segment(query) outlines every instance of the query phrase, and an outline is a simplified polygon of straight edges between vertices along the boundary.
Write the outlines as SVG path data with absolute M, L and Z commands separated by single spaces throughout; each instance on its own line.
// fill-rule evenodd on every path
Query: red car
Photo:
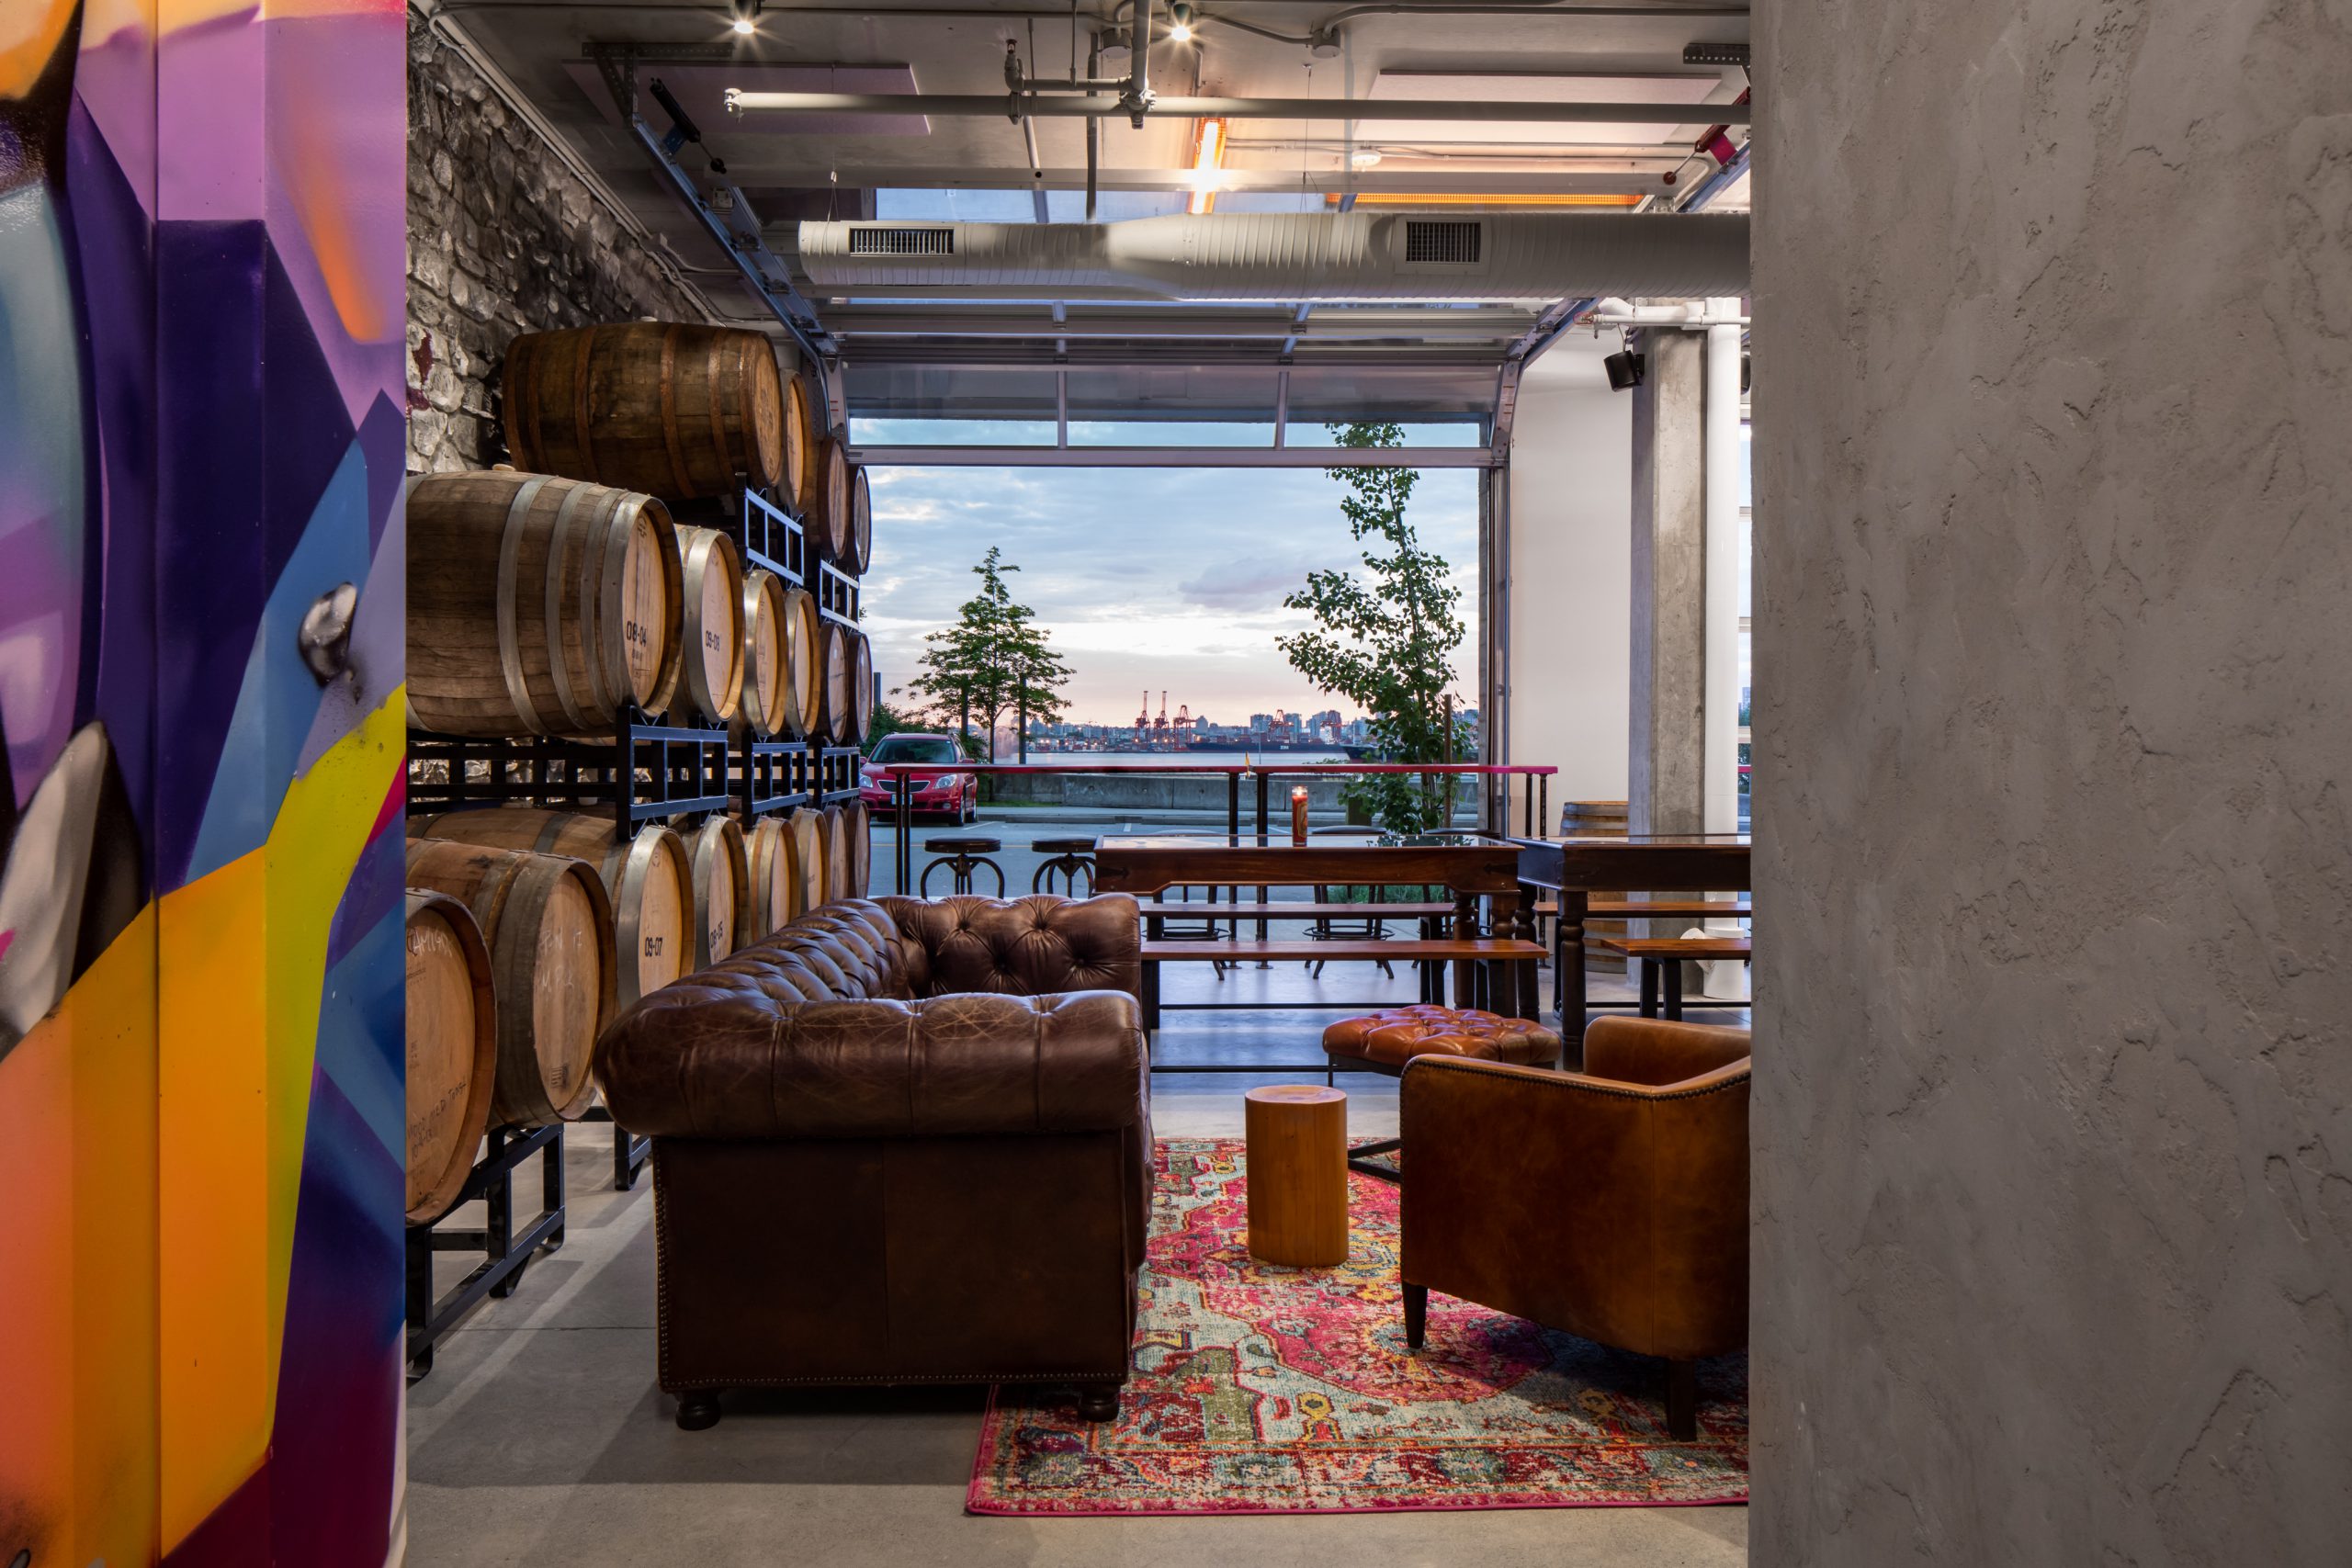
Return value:
M 946 766 L 962 761 L 954 739 L 945 735 L 899 733 L 879 739 L 866 761 L 869 767 L 878 764 L 908 767 L 902 774 L 861 773 L 861 799 L 877 818 L 896 812 L 898 779 L 912 781 L 910 802 L 913 812 L 948 814 L 959 826 L 978 818 L 978 775 Z

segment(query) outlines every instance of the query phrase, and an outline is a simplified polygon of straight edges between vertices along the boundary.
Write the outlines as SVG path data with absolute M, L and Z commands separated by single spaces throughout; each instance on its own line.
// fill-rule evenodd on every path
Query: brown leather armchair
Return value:
M 752 1386 L 970 1382 L 1078 1383 L 1082 1415 L 1109 1419 L 1126 1376 L 1149 1208 L 1152 1152 L 1145 1048 L 1136 1000 L 1138 916 L 1132 897 L 849 901 L 812 911 L 770 937 L 640 1001 L 608 1027 L 597 1048 L 597 1075 L 618 1123 L 653 1137 L 660 1385 L 681 1397 L 678 1425 L 693 1430 L 717 1422 L 720 1390 Z
M 1745 1347 L 1748 1308 L 1748 1030 L 1612 1016 L 1594 1022 L 1585 1033 L 1585 1071 L 1576 1074 L 1427 1055 L 1412 1060 L 1401 1078 L 1401 1131 L 1408 1157 L 1401 1191 L 1401 1272 L 1408 1346 L 1422 1346 L 1431 1288 L 1600 1343 L 1667 1359 L 1668 1431 L 1681 1440 L 1696 1436 L 1696 1360 Z

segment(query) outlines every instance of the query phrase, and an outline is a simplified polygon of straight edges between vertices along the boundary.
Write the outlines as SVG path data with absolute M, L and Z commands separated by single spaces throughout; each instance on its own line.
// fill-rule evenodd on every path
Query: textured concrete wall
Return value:
M 1655 331 L 1644 333 L 1645 380 L 1632 391 L 1632 505 L 1628 824 L 1632 832 L 1699 832 L 1704 829 L 1706 553 L 1703 417 L 1704 340 L 1696 333 Z
M 1757 1018 L 1754 1561 L 1763 1568 L 1883 1568 L 1887 1564 L 2338 1564 L 2352 1551 L 2352 11 L 2303 0 L 2142 6 L 2069 0 L 1911 8 L 1840 2 L 1759 10 L 1756 330 L 1758 1012 Z
M 1573 335 L 1538 359 L 1522 379 L 1514 424 L 1510 468 L 1510 761 L 1559 767 L 1544 794 L 1554 816 L 1563 801 L 1626 798 L 1627 762 L 1632 397 L 1610 390 L 1600 362 L 1616 342 Z M 1510 822 L 1519 826 L 1526 784 L 1513 785 Z
M 505 458 L 497 382 L 506 344 L 519 333 L 648 317 L 693 321 L 706 320 L 704 310 L 549 151 L 530 126 L 513 115 L 465 58 L 430 33 L 412 11 L 409 25 L 408 317 L 409 466 L 411 472 L 474 469 Z

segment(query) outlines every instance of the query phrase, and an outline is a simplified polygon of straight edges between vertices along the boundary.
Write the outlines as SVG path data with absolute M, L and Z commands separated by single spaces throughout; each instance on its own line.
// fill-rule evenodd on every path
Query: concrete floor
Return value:
M 680 1563 L 713 1568 L 808 1562 L 831 1568 L 1215 1563 L 1223 1568 L 1368 1561 L 1391 1568 L 1447 1564 L 1709 1568 L 1745 1562 L 1748 1511 L 1742 1507 L 1615 1508 L 1259 1517 L 1027 1520 L 963 1514 L 984 1390 L 841 1391 L 729 1399 L 725 1419 L 708 1432 L 681 1433 L 654 1382 L 653 1237 L 648 1182 L 625 1194 L 611 1190 L 609 1130 L 591 1125 L 570 1130 L 565 1165 L 571 1202 L 563 1247 L 534 1262 L 513 1298 L 488 1303 L 440 1344 L 434 1371 L 409 1391 L 406 1560 L 416 1568 L 543 1568 Z M 1307 1062 L 1329 1012 L 1172 1012 L 1155 1051 L 1167 1060 Z M 1366 964 L 1332 965 L 1319 987 L 1295 966 L 1231 975 L 1221 986 L 1193 965 L 1170 976 L 1169 999 L 1411 998 L 1409 972 L 1390 984 Z M 1239 1135 L 1241 1092 L 1255 1082 L 1300 1081 L 1300 1073 L 1157 1077 L 1153 1122 L 1160 1136 Z M 1345 1076 L 1353 1136 L 1391 1135 L 1396 1123 L 1394 1079 Z M 443 1288 L 463 1269 L 445 1257 Z

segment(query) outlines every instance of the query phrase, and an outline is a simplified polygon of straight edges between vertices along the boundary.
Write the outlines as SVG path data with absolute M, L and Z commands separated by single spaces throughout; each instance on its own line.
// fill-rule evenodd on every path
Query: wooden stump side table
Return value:
M 1309 1267 L 1342 1264 L 1348 1256 L 1346 1093 L 1320 1086 L 1274 1086 L 1250 1089 L 1244 1098 L 1249 1248 L 1255 1258 L 1269 1263 Z

